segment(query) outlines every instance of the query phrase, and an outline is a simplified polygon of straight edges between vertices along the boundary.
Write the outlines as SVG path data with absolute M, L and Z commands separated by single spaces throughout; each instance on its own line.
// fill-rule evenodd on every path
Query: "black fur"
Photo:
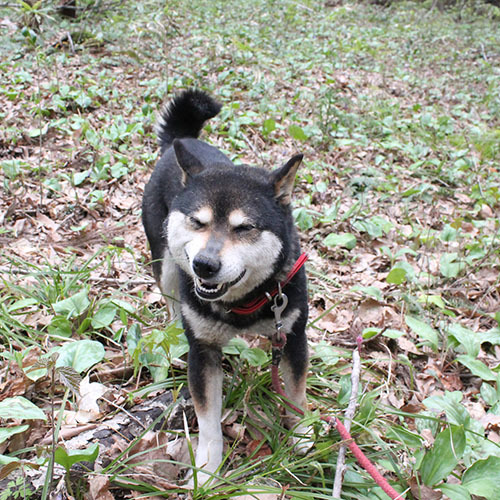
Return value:
M 162 153 L 170 146 L 175 138 L 189 137 L 194 138 L 198 137 L 205 121 L 215 116 L 220 112 L 221 104 L 216 101 L 202 91 L 195 89 L 189 89 L 175 97 L 162 111 L 157 130 L 158 137 Z

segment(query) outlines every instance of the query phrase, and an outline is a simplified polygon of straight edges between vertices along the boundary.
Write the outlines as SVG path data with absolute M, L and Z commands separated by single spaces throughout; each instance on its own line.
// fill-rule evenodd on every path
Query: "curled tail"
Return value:
M 161 148 L 162 153 L 172 144 L 173 140 L 177 138 L 190 137 L 194 138 L 198 137 L 205 121 L 217 115 L 221 108 L 221 104 L 204 92 L 196 89 L 188 89 L 176 96 L 162 111 L 156 126 L 156 130 Z

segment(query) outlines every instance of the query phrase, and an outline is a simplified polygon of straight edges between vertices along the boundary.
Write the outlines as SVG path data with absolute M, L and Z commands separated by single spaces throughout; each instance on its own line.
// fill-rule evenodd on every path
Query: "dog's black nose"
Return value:
M 221 268 L 221 264 L 220 260 L 203 254 L 198 254 L 194 259 L 192 265 L 194 271 L 199 278 L 206 279 L 213 278 Z

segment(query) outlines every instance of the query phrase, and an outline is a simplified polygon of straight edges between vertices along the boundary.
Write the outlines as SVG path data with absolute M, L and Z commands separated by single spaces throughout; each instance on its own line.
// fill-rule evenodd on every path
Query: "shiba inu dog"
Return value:
M 221 424 L 223 374 L 221 367 L 221 347 L 234 336 L 249 333 L 270 336 L 275 332 L 275 318 L 269 298 L 276 293 L 277 285 L 282 284 L 288 301 L 281 317 L 282 327 L 288 338 L 283 351 L 282 369 L 287 393 L 296 406 L 306 408 L 305 389 L 308 358 L 305 328 L 308 314 L 306 278 L 303 266 L 291 277 L 290 272 L 300 255 L 299 240 L 293 221 L 290 204 L 295 176 L 303 155 L 295 155 L 282 166 L 272 171 L 246 165 L 235 165 L 218 149 L 197 139 L 206 120 L 218 114 L 222 106 L 203 91 L 191 89 L 180 94 L 163 110 L 157 129 L 162 154 L 145 188 L 142 209 L 143 224 L 151 248 L 154 276 L 162 292 L 178 305 L 190 348 L 188 359 L 188 378 L 199 426 L 199 439 L 196 453 L 197 483 L 205 483 L 220 466 L 223 452 L 223 439 Z

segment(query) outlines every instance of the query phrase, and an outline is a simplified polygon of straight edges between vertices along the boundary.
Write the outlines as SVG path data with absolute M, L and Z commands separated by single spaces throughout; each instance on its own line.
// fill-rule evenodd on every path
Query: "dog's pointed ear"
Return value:
M 297 154 L 290 159 L 287 163 L 277 170 L 272 172 L 271 176 L 277 200 L 283 205 L 288 205 L 290 202 L 297 170 L 301 163 L 303 158 L 303 154 Z
M 204 168 L 199 159 L 190 151 L 188 146 L 180 139 L 174 139 L 173 143 L 173 147 L 177 163 L 181 170 L 182 176 L 182 184 L 185 185 L 189 177 L 191 177 L 201 172 Z

